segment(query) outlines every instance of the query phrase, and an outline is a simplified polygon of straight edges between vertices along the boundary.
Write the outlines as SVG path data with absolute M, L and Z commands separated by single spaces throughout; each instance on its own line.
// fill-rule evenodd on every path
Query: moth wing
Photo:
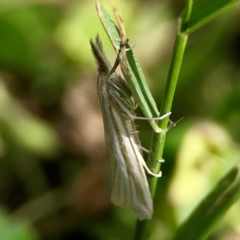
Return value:
M 151 218 L 153 210 L 152 200 L 146 176 L 143 165 L 140 163 L 144 160 L 138 147 L 133 138 L 122 135 L 123 143 L 126 149 L 120 148 L 116 146 L 115 150 L 111 156 L 111 167 L 112 189 L 111 201 L 115 204 L 132 210 L 136 215 L 140 219 L 147 219 Z

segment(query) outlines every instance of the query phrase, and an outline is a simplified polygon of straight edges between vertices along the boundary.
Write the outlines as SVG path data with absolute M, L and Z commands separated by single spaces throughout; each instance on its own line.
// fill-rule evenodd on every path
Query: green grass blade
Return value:
M 159 116 L 159 112 L 156 105 L 148 86 L 144 75 L 138 62 L 131 49 L 129 49 L 126 53 L 128 61 L 128 68 L 130 72 L 131 78 L 125 69 L 127 68 L 123 68 L 121 63 L 121 68 L 124 76 L 133 95 L 144 115 L 148 118 L 155 117 Z M 96 1 L 97 9 L 99 17 L 104 27 L 115 50 L 116 50 L 116 46 L 120 46 L 119 39 L 120 39 L 118 27 L 116 25 L 111 19 L 109 15 L 99 1 Z M 148 121 L 156 132 L 159 128 L 156 121 Z M 131 48 L 128 46 L 127 44 L 127 48 Z
M 187 30 L 188 34 L 193 32 L 216 17 L 230 8 L 235 4 L 239 2 L 240 2 L 240 0 L 215 0 L 211 1 L 207 0 L 198 0 L 194 2 L 191 16 L 188 22 L 188 26 Z
M 228 172 L 218 183 L 212 191 L 207 197 L 203 199 L 199 205 L 187 220 L 180 227 L 173 240 L 182 240 L 188 238 L 188 239 L 201 240 L 206 239 L 206 238 L 217 223 L 221 218 L 227 211 L 236 201 L 240 199 L 240 162 Z
M 119 30 L 115 23 L 112 20 L 107 12 L 103 6 L 100 1 L 96 0 L 96 6 L 98 15 L 106 32 L 107 32 L 109 38 L 116 52 L 116 50 L 115 46 L 120 47 L 120 43 L 118 40 L 120 39 L 119 34 Z

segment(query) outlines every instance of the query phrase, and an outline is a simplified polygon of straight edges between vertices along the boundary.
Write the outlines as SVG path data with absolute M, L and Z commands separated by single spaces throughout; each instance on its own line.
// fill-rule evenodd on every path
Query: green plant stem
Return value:
M 189 20 L 192 14 L 193 1 L 191 0 L 186 0 L 186 5 L 185 9 L 183 13 L 184 14 L 183 19 L 182 25 L 181 28 L 181 32 L 185 32 L 187 30 L 188 26 Z
M 180 70 L 185 49 L 188 37 L 187 35 L 179 33 L 176 39 L 173 51 L 173 55 L 170 67 L 166 85 L 163 101 L 161 108 L 161 113 L 163 114 L 171 111 L 172 104 L 173 100 L 178 78 Z M 154 133 L 152 138 L 152 142 L 148 160 L 148 165 L 153 172 L 159 172 L 160 168 L 160 164 L 159 164 L 158 160 L 162 158 L 162 155 L 166 137 L 166 133 Z M 147 225 L 148 221 L 137 221 L 135 233 L 135 240 L 141 240 L 146 239 L 147 231 L 148 226 Z M 154 198 L 158 179 L 156 178 L 149 177 L 149 185 L 152 196 L 154 200 Z M 168 118 L 161 121 L 160 126 L 162 129 L 166 129 L 168 124 Z
M 171 63 L 168 77 L 162 105 L 161 109 L 161 113 L 165 113 L 171 111 L 172 104 L 176 87 L 179 74 L 186 45 L 188 36 L 183 34 L 178 34 L 176 39 L 174 48 L 172 61 Z M 154 133 L 152 140 L 152 146 L 151 150 L 149 154 L 149 159 L 148 163 L 151 168 L 154 172 L 158 172 L 160 167 L 158 160 L 162 158 L 162 155 L 166 137 L 166 133 Z M 149 184 L 152 195 L 154 197 L 158 178 L 150 178 Z M 168 124 L 168 119 L 161 120 L 160 126 L 162 129 L 166 129 Z

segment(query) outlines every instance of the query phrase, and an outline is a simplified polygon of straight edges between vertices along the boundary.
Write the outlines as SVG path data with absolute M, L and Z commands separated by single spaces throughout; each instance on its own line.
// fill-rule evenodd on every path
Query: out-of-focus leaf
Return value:
M 30 71 L 39 71 L 44 65 L 44 58 L 48 59 L 47 55 L 42 54 L 47 45 L 47 41 L 52 31 L 54 21 L 57 17 L 56 16 L 56 11 L 48 6 L 31 6 L 31 5 L 27 7 L 22 4 L 14 6 L 7 11 L 0 12 L 0 53 L 0 63 L 9 68 L 17 69 L 21 72 Z M 43 58 L 39 58 L 40 55 Z M 39 62 L 40 59 L 43 62 Z
M 236 146 L 233 143 L 230 137 L 227 133 L 225 129 L 218 125 L 210 122 L 196 124 L 191 128 L 188 131 L 185 135 L 177 155 L 177 162 L 175 168 L 175 173 L 173 176 L 170 186 L 169 198 L 175 203 L 177 221 L 180 222 L 187 217 L 196 205 L 196 199 L 200 199 L 213 187 L 223 174 L 233 166 L 238 160 L 240 152 Z
M 182 225 L 178 230 L 173 240 L 182 240 L 186 239 L 186 235 L 190 239 L 202 240 L 207 238 L 212 229 L 216 226 L 217 223 L 221 218 L 227 211 L 240 197 L 240 162 L 235 166 L 223 177 L 220 180 L 208 196 L 204 198 L 186 221 Z
M 39 239 L 39 238 L 36 233 L 31 227 L 25 220 L 18 220 L 11 218 L 8 217 L 0 208 L 0 239 L 3 240 L 35 240 Z
M 239 0 L 215 0 L 211 1 L 207 0 L 198 0 L 194 2 L 191 15 L 191 16 L 188 23 L 188 29 L 187 31 L 191 33 L 193 32 L 205 24 L 221 14 L 232 7 L 236 3 L 240 2 Z
M 25 110 L 8 92 L 3 82 L 0 80 L 0 120 L 1 124 L 0 131 L 5 135 L 9 135 L 16 144 L 21 146 L 35 153 L 48 154 L 54 153 L 58 145 L 58 139 L 56 134 L 52 128 L 48 124 L 42 120 L 38 119 Z

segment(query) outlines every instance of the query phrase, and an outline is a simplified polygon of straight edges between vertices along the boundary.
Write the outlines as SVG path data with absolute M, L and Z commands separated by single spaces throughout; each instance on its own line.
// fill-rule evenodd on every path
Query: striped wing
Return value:
M 151 218 L 153 210 L 152 201 L 147 180 L 142 161 L 144 161 L 139 146 L 139 142 L 134 123 L 132 120 L 126 118 L 113 97 L 106 91 L 105 87 L 102 88 L 103 98 L 102 104 L 103 110 L 106 139 L 107 144 L 110 156 L 111 175 L 112 185 L 112 190 L 111 199 L 114 204 L 130 209 L 134 212 L 139 219 L 146 219 Z

